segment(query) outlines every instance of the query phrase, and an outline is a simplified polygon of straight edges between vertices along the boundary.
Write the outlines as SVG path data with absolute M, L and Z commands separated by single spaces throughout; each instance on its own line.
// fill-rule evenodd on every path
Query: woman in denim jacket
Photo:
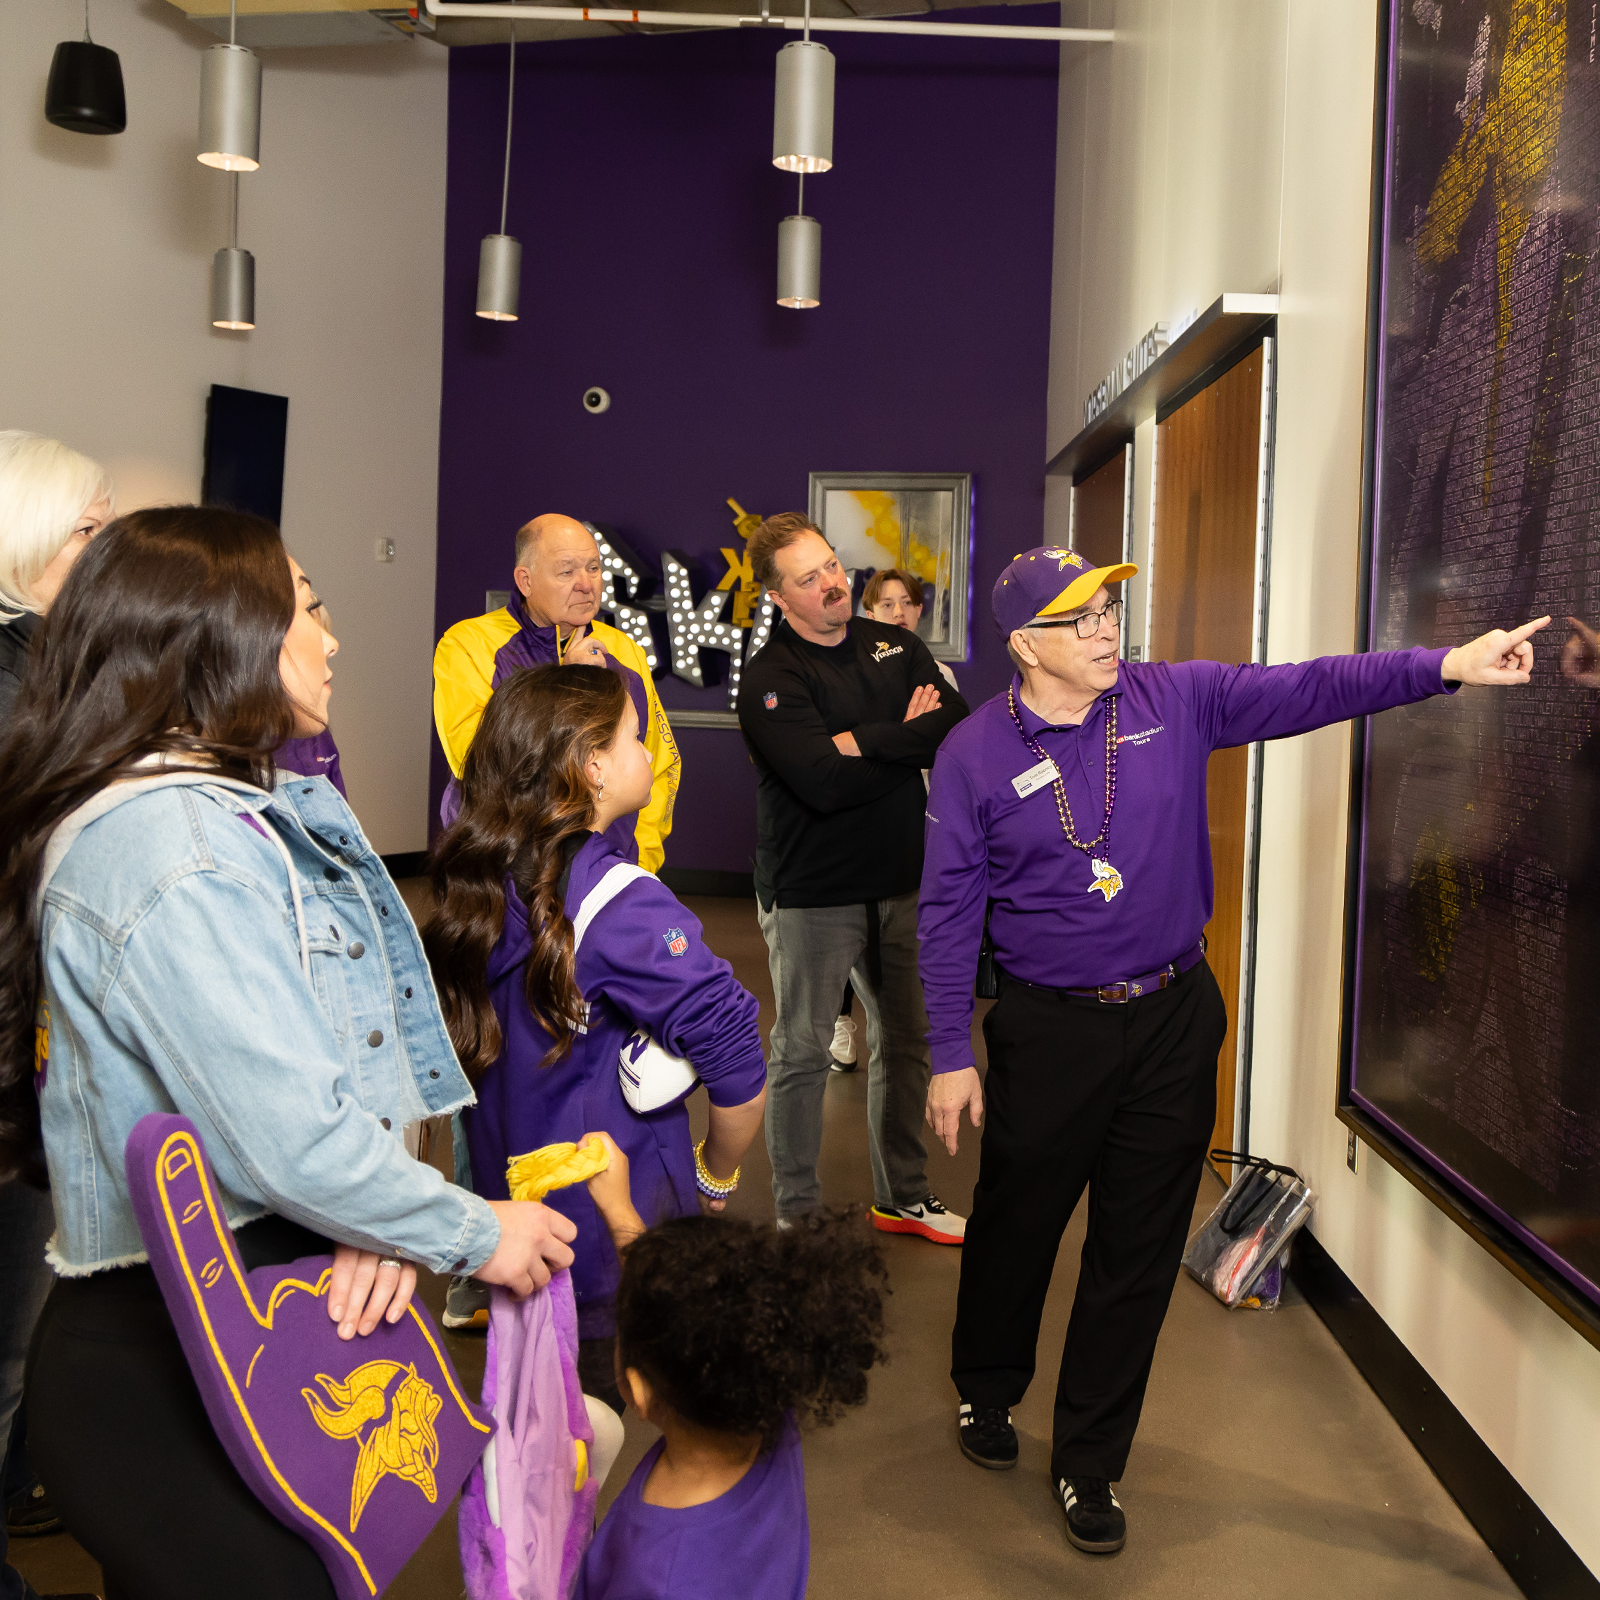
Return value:
M 272 750 L 326 726 L 335 642 L 311 616 L 317 599 L 269 523 L 226 511 L 188 507 L 138 512 L 114 522 L 82 555 L 51 611 L 0 764 L 0 1178 L 47 1166 L 58 1225 L 48 1256 L 58 1275 L 34 1342 L 27 1389 L 34 1460 L 68 1525 L 105 1570 L 108 1597 L 331 1596 L 334 1588 L 314 1551 L 255 1500 L 213 1434 L 142 1249 L 122 1167 L 126 1137 L 146 1113 L 179 1111 L 201 1130 L 246 1269 L 335 1249 L 329 1312 L 350 1339 L 402 1314 L 420 1263 L 437 1272 L 470 1272 L 525 1294 L 571 1260 L 572 1224 L 541 1206 L 484 1202 L 407 1155 L 405 1126 L 469 1103 L 410 916 L 352 813 L 327 780 L 286 777 L 273 788 Z

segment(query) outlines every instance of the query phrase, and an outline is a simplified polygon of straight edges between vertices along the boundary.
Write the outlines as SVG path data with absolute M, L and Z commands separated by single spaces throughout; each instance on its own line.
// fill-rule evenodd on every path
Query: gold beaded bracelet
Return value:
M 741 1169 L 737 1168 L 728 1180 L 720 1180 L 714 1177 L 706 1166 L 703 1157 L 704 1139 L 694 1146 L 696 1186 L 701 1192 L 711 1199 L 726 1199 L 734 1193 L 738 1186 Z

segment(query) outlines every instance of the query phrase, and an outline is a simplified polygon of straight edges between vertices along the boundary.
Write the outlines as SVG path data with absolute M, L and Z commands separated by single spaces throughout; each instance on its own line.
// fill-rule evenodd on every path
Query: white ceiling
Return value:
M 413 31 L 406 6 L 365 6 L 354 0 L 238 0 L 238 41 L 253 48 L 393 42 L 401 42 Z M 910 16 L 978 6 L 1009 4 L 1011 0 L 813 0 L 812 13 L 817 16 Z M 627 25 L 524 21 L 518 22 L 518 39 L 528 41 L 664 31 Z M 440 43 L 451 46 L 505 42 L 508 27 L 493 20 L 440 19 L 432 36 Z M 759 11 L 759 0 L 650 0 L 650 9 L 750 16 Z M 224 0 L 168 0 L 200 26 L 224 39 L 228 33 L 229 9 Z M 804 0 L 772 0 L 773 15 L 801 16 Z M 429 32 L 426 18 L 417 32 L 425 36 Z

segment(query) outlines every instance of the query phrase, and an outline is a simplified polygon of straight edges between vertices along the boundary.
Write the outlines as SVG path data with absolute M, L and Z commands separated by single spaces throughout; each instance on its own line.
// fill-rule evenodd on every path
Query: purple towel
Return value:
M 577 1374 L 577 1318 L 569 1272 L 556 1272 L 546 1288 L 520 1300 L 498 1286 L 492 1293 L 482 1400 L 498 1425 L 494 1443 L 473 1471 L 462 1496 L 458 1521 L 464 1577 L 469 1600 L 566 1600 L 591 1535 L 599 1484 L 587 1471 L 594 1437 Z
M 150 1260 L 212 1424 L 239 1472 L 270 1511 L 318 1550 L 341 1600 L 370 1600 L 387 1587 L 438 1520 L 488 1444 L 494 1423 L 465 1397 L 426 1312 L 416 1300 L 397 1324 L 382 1323 L 367 1337 L 341 1342 L 325 1304 L 333 1257 L 324 1254 L 244 1273 L 199 1135 L 183 1116 L 154 1114 L 142 1118 L 128 1138 L 125 1155 L 131 1201 Z

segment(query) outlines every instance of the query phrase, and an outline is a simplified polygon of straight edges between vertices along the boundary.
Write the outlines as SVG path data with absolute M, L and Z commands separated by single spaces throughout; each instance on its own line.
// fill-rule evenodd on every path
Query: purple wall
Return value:
M 834 171 L 807 181 L 806 209 L 823 223 L 822 307 L 799 313 L 774 304 L 777 222 L 795 209 L 796 179 L 770 166 L 774 53 L 790 35 L 750 30 L 548 43 L 520 47 L 509 231 L 524 242 L 520 322 L 494 325 L 473 316 L 479 239 L 498 226 L 505 118 L 505 47 L 452 51 L 436 631 L 482 609 L 484 589 L 509 587 L 513 530 L 530 516 L 552 509 L 615 526 L 652 568 L 662 548 L 680 548 L 720 573 L 719 545 L 736 544 L 726 497 L 762 514 L 805 506 L 811 470 L 972 471 L 975 484 L 974 602 L 963 688 L 975 702 L 1003 687 L 1009 667 L 988 616 L 987 591 L 1011 555 L 1041 540 L 1058 52 L 1055 44 L 824 35 L 838 59 Z M 674 867 L 748 872 L 754 847 L 754 775 L 736 730 L 682 730 L 684 778 L 667 861 Z M 669 676 L 659 681 L 667 705 L 723 708 L 723 692 L 699 693 Z M 1057 24 L 1058 6 L 972 12 L 973 19 Z M 610 412 L 587 416 L 579 397 L 593 383 L 612 392 Z M 445 770 L 435 750 L 435 793 Z

